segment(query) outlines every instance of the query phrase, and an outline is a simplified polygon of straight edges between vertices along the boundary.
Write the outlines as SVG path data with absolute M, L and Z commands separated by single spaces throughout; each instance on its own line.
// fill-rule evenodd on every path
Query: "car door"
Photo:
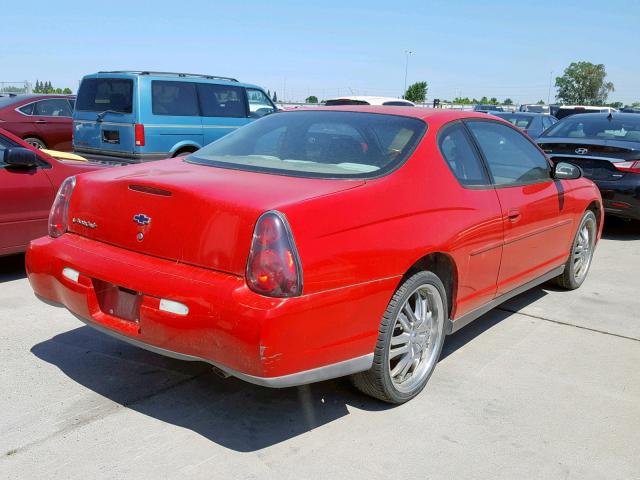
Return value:
M 0 255 L 4 255 L 23 251 L 32 239 L 46 235 L 48 214 L 55 195 L 55 189 L 45 171 L 48 166 L 44 162 L 41 167 L 27 169 L 11 167 L 4 162 L 4 153 L 7 148 L 16 146 L 0 135 Z
M 500 205 L 496 191 L 491 182 L 487 171 L 469 133 L 460 120 L 443 126 L 438 133 L 438 146 L 442 155 L 461 187 L 459 191 L 450 195 L 450 201 L 459 201 L 465 209 L 465 224 L 457 237 L 458 262 L 467 266 L 459 271 L 456 319 L 491 301 L 495 296 L 503 244 L 503 225 Z
M 69 102 L 66 98 L 54 98 L 50 99 L 46 99 L 35 102 L 32 119 L 36 125 L 42 139 L 49 149 L 67 151 L 72 150 L 72 111 Z
M 500 201 L 504 231 L 504 243 L 497 289 L 498 296 L 539 277 L 565 262 L 573 229 L 573 217 L 565 206 L 562 183 L 552 180 L 550 164 L 542 152 L 534 145 L 532 141 L 516 129 L 502 122 L 487 120 L 465 121 L 483 156 Z
M 197 83 L 202 119 L 203 136 L 205 145 L 214 141 L 242 126 L 249 122 L 247 101 L 244 88 L 232 85 L 201 83 Z

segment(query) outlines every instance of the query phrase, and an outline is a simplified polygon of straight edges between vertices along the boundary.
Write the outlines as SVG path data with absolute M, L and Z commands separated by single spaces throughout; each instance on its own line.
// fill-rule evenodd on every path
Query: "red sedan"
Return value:
M 586 277 L 602 225 L 602 205 L 598 189 L 572 165 L 560 162 L 553 169 L 544 154 L 527 136 L 503 120 L 482 114 L 413 108 L 344 106 L 277 113 L 263 118 L 186 157 L 114 169 L 67 180 L 62 186 L 51 215 L 49 236 L 33 241 L 27 253 L 27 270 L 32 287 L 40 297 L 62 304 L 86 324 L 133 344 L 173 357 L 209 362 L 228 374 L 265 386 L 287 387 L 351 374 L 358 389 L 387 402 L 402 403 L 421 392 L 436 365 L 446 335 L 456 331 L 501 302 L 541 282 L 553 279 L 568 290 L 579 287 Z
M 104 167 L 104 166 L 85 162 L 67 161 L 63 162 L 55 159 L 39 151 L 10 133 L 0 129 L 0 256 L 16 253 L 25 251 L 30 241 L 47 233 L 47 218 L 58 188 L 65 179 L 70 176 Z
M 14 134 L 36 148 L 68 151 L 72 150 L 72 114 L 74 107 L 75 97 L 70 95 L 25 94 L 13 95 L 0 96 L 0 127 Z

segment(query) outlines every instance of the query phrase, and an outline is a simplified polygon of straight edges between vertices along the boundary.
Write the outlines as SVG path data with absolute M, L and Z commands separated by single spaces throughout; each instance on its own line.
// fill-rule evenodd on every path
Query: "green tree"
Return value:
M 492 97 L 489 101 L 489 103 L 495 105 L 499 103 L 497 99 L 498 98 Z
M 272 100 L 275 104 L 278 100 L 277 97 L 277 95 L 276 91 L 274 91 L 272 99 Z
M 544 99 L 543 101 L 542 99 L 538 101 L 537 104 L 538 105 L 545 105 Z
M 512 99 L 508 98 L 506 98 L 503 102 L 504 105 L 513 105 L 513 103 Z
M 63 89 L 62 93 L 65 94 L 69 95 L 72 94 L 72 90 L 69 88 L 67 87 Z
M 428 85 L 426 81 L 421 81 L 413 84 L 408 87 L 405 93 L 404 98 L 415 103 L 422 103 L 425 101 L 428 89 Z
M 581 61 L 582 62 L 572 62 L 565 70 L 563 76 L 556 78 L 555 85 L 558 90 L 556 98 L 563 102 L 571 104 L 598 104 L 596 105 L 605 104 L 609 93 L 615 90 L 612 82 L 605 81 L 607 75 L 604 65 Z
M 316 96 L 312 95 L 308 97 L 305 100 L 306 103 L 315 104 L 319 103 L 318 102 L 318 98 Z
M 640 107 L 640 101 L 636 102 L 633 102 L 631 105 L 631 107 L 635 108 Z
M 271 93 L 269 89 L 267 92 L 267 95 L 270 99 L 271 97 Z
M 618 109 L 623 107 L 623 103 L 618 101 L 619 102 L 613 102 L 608 104 L 608 106 L 614 108 Z
M 483 96 L 479 101 L 480 104 L 485 104 L 489 103 L 489 101 L 487 97 L 485 96 Z
M 56 94 L 62 94 L 63 90 L 60 88 L 56 88 L 55 91 Z

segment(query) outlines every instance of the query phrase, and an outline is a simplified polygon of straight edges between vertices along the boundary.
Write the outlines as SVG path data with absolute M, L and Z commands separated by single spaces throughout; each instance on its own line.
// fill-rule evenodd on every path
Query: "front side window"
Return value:
M 260 90 L 247 88 L 246 89 L 250 115 L 252 117 L 258 118 L 274 112 L 275 108 L 264 92 Z
M 480 148 L 485 158 L 495 185 L 500 186 L 520 185 L 550 180 L 550 166 L 546 158 L 523 134 L 512 128 L 496 122 L 486 121 L 466 121 L 468 126 Z
M 103 112 L 107 110 L 120 113 L 132 113 L 133 82 L 131 79 L 111 78 L 89 78 L 83 80 L 77 95 L 75 109 L 79 111 L 86 111 Z
M 532 122 L 533 118 L 534 117 L 526 115 L 510 114 L 498 114 L 497 116 L 507 121 L 513 125 L 519 128 L 525 129 L 529 128 Z
M 485 170 L 477 154 L 468 137 L 463 124 L 458 122 L 443 129 L 439 136 L 439 147 L 442 154 L 454 174 L 461 184 L 465 186 L 482 186 L 490 183 Z
M 406 160 L 422 137 L 427 125 L 421 120 L 400 116 L 359 112 L 309 111 L 296 111 L 270 115 L 232 132 L 188 157 L 186 161 L 219 167 L 304 177 L 327 178 L 368 178 L 382 175 L 396 168 Z
M 1 138 L 0 139 L 0 168 L 6 166 L 6 165 L 4 162 L 4 152 L 6 149 L 8 145 L 5 144 Z
M 69 103 L 66 99 L 48 99 L 39 101 L 34 104 L 34 108 L 33 115 L 41 116 L 64 117 L 71 117 L 72 113 Z
M 190 82 L 162 81 L 152 81 L 152 113 L 155 115 L 180 116 L 198 116 L 199 114 L 196 90 L 195 84 Z
M 218 117 L 247 117 L 247 111 L 243 89 L 240 87 L 215 84 L 197 84 L 201 112 L 203 116 Z

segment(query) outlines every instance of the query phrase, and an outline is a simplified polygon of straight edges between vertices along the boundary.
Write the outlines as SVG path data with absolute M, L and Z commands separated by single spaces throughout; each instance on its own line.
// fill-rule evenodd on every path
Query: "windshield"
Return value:
M 307 177 L 334 178 L 364 178 L 382 175 L 399 166 L 410 154 L 426 130 L 426 124 L 418 119 L 392 115 L 356 112 L 321 111 L 317 110 L 276 113 L 245 126 L 192 154 L 185 161 L 221 167 Z
M 131 113 L 132 109 L 133 81 L 129 79 L 113 78 L 89 78 L 83 80 L 79 89 L 76 101 L 75 110 L 80 111 L 90 111 L 103 112 L 108 110 L 113 112 L 126 113 Z
M 534 117 L 528 115 L 504 114 L 496 113 L 495 115 L 509 122 L 515 126 L 519 128 L 525 129 L 529 127 Z
M 634 118 L 633 114 L 621 118 L 620 116 L 596 115 L 578 115 L 569 117 L 557 123 L 544 133 L 543 137 L 592 139 L 605 140 L 618 140 L 625 141 L 640 142 L 640 118 Z

